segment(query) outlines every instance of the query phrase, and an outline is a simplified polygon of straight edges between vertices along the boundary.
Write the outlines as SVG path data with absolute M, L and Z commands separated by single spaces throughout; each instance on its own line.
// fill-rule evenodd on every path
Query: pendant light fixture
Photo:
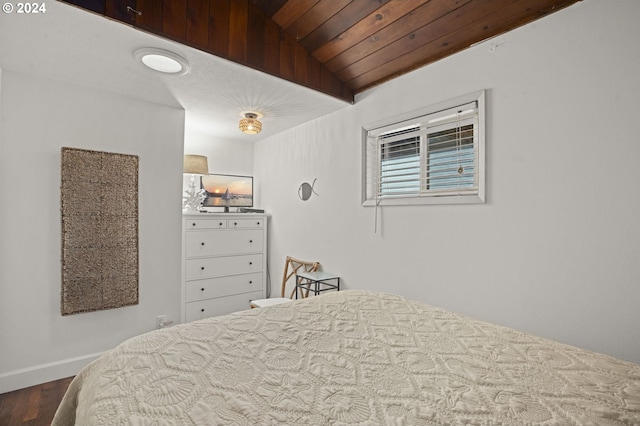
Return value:
M 255 134 L 259 133 L 262 129 L 262 123 L 258 120 L 264 116 L 258 113 L 249 111 L 241 113 L 244 118 L 240 120 L 239 124 L 239 128 L 243 133 L 248 134 Z

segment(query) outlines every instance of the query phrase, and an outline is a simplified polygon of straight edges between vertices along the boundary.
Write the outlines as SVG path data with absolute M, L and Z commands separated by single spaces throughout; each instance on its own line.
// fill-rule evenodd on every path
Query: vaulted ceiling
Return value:
M 477 43 L 528 23 L 575 3 L 581 0 L 69 0 L 65 1 L 146 31 L 353 103 L 355 94 L 467 48 Z

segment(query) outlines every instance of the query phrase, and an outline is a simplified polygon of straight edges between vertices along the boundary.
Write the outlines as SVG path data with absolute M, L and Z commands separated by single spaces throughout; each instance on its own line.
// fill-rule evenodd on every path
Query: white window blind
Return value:
M 455 202 L 484 202 L 484 168 L 483 125 L 484 117 L 482 92 L 473 100 L 434 110 L 424 115 L 365 130 L 366 145 L 365 150 L 365 205 L 380 204 L 415 204 L 417 199 L 428 200 L 427 203 L 452 202 L 451 196 L 459 199 Z M 465 201 L 459 198 L 473 196 Z
M 387 135 L 383 135 L 378 142 L 377 148 L 380 159 L 378 176 L 378 194 L 399 195 L 414 194 L 419 193 L 421 176 L 420 171 L 420 136 L 415 134 L 417 128 L 411 128 L 405 132 L 401 131 L 391 133 Z

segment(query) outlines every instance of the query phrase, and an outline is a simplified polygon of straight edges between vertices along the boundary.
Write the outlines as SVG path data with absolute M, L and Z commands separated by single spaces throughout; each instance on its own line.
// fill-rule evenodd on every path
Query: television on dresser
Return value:
M 219 207 L 223 207 L 225 212 L 228 212 L 230 207 L 234 207 L 238 208 L 245 207 L 253 207 L 253 176 L 217 174 L 201 175 L 201 187 L 204 191 L 205 196 L 202 206 L 204 208 Z

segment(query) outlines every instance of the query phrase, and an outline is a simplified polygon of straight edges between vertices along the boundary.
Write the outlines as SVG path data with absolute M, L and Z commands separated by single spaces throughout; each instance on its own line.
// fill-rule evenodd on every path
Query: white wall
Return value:
M 206 155 L 208 159 L 209 173 L 240 175 L 252 175 L 254 158 L 253 143 L 249 142 L 227 141 L 212 137 L 206 130 L 200 129 L 197 122 L 189 119 L 189 114 L 187 113 L 185 128 L 184 145 L 184 154 Z
M 253 176 L 253 162 L 254 156 L 253 147 L 253 143 L 221 140 L 212 136 L 205 130 L 201 129 L 197 122 L 189 119 L 188 112 L 185 122 L 184 154 L 203 155 L 207 157 L 208 163 L 209 173 L 218 174 L 242 175 Z M 188 189 L 190 182 L 190 175 L 183 175 L 183 194 Z M 210 210 L 218 210 L 222 211 L 222 208 Z
M 180 288 L 181 218 L 180 195 L 185 111 L 68 84 L 22 75 L 4 70 L 2 74 L 0 96 L 0 393 L 74 374 L 96 354 L 111 348 L 127 338 L 155 328 L 155 317 L 160 314 L 180 320 Z M 139 155 L 139 305 L 111 310 L 65 316 L 60 315 L 60 151 L 63 146 Z
M 640 91 L 639 4 L 637 0 L 596 1 L 586 0 L 557 13 L 373 89 L 359 96 L 355 105 L 255 144 L 254 174 L 261 184 L 260 203 L 271 215 L 270 270 L 279 271 L 286 255 L 321 261 L 325 270 L 340 274 L 346 287 L 397 293 L 480 318 L 640 363 L 640 223 L 640 175 L 637 170 L 640 142 L 636 128 Z M 374 208 L 361 207 L 361 125 L 479 90 L 487 89 L 487 203 L 483 205 L 392 207 L 379 209 L 379 233 L 374 233 Z M 305 203 L 296 196 L 299 184 L 317 178 L 317 195 Z

